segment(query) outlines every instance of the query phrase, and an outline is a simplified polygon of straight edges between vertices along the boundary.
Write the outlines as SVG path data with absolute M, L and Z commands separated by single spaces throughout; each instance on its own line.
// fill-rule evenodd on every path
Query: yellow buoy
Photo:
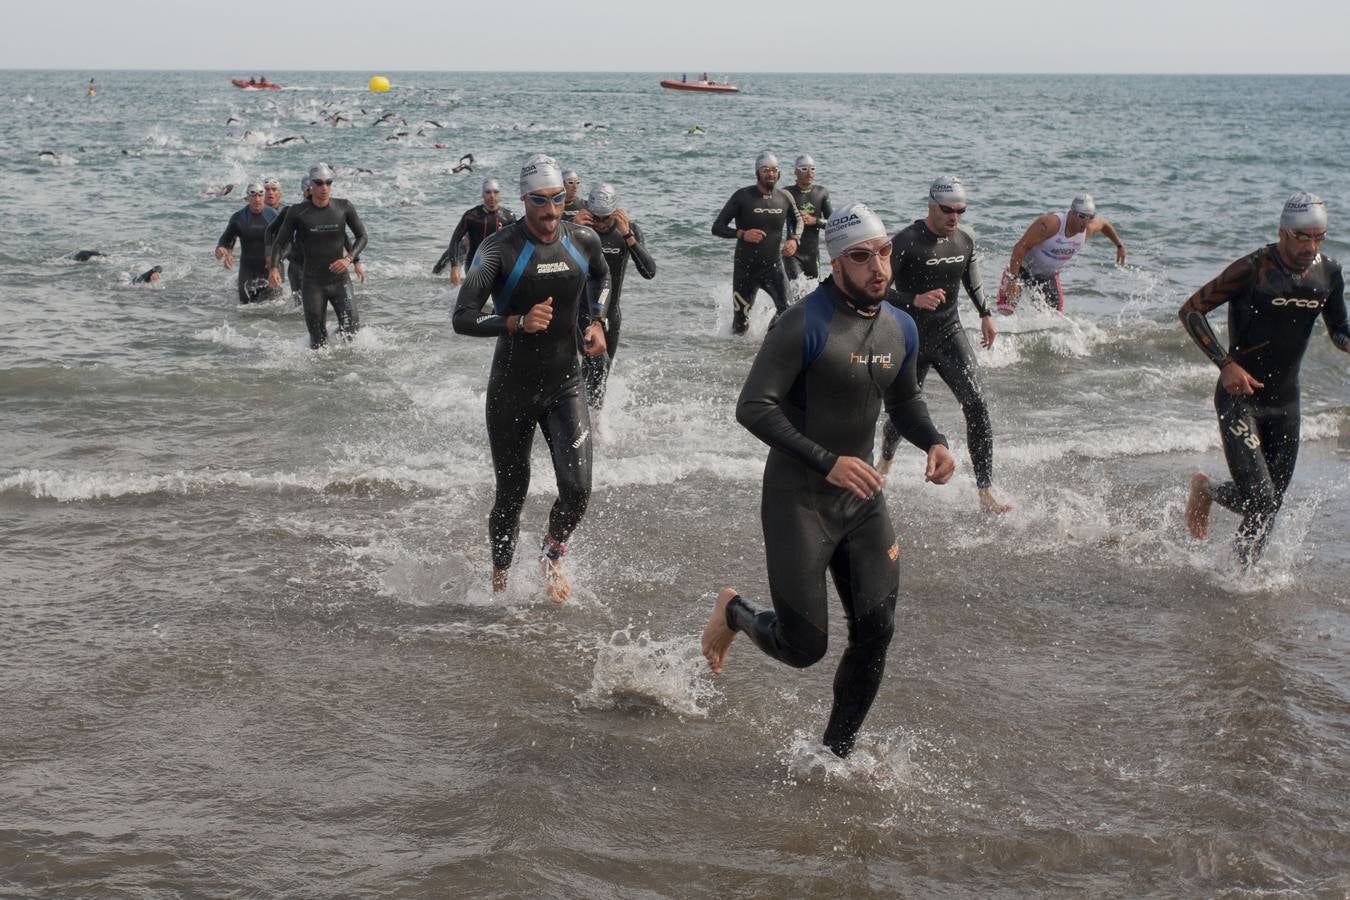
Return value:
M 371 92 L 387 92 L 390 88 L 390 82 L 387 77 L 380 75 L 376 75 L 369 78 L 368 87 Z

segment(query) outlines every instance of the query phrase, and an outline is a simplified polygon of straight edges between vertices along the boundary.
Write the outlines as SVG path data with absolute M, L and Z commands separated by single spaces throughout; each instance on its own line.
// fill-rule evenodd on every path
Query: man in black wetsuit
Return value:
M 455 333 L 497 338 L 486 397 L 487 428 L 496 479 L 496 496 L 488 523 L 493 564 L 492 587 L 497 592 L 505 590 L 519 530 L 519 519 L 530 481 L 530 454 L 536 428 L 542 429 L 553 459 L 558 491 L 541 548 L 548 597 L 560 604 L 572 590 L 561 566 L 566 542 L 584 514 L 590 497 L 592 456 L 591 425 L 581 383 L 578 344 L 592 357 L 605 354 L 604 320 L 608 307 L 609 271 L 596 231 L 561 220 L 565 196 L 561 172 L 553 158 L 540 154 L 527 160 L 521 171 L 520 188 L 526 218 L 502 228 L 482 243 L 458 296 L 452 322 Z M 485 313 L 482 306 L 491 295 L 495 312 Z
M 980 317 L 983 347 L 991 348 L 997 333 L 990 311 L 985 302 L 973 231 L 959 223 L 968 206 L 964 185 L 954 176 L 941 176 L 930 185 L 927 218 L 917 220 L 894 236 L 891 265 L 896 293 L 888 299 L 913 316 L 921 337 L 916 376 L 922 386 L 931 367 L 959 401 L 966 421 L 969 450 L 973 463 L 981 508 L 987 512 L 1008 512 L 1011 508 L 993 495 L 993 437 L 989 414 L 982 394 L 977 364 L 959 317 L 958 298 L 963 284 Z M 887 422 L 885 427 L 880 471 L 886 475 L 901 435 Z
M 292 294 L 298 301 L 302 286 L 303 252 L 300 242 L 294 242 L 284 260 L 286 274 Z M 269 254 L 275 241 L 277 232 L 284 219 L 285 214 L 290 206 L 283 206 L 278 209 L 278 215 L 267 228 L 265 246 L 268 252 L 267 266 L 269 271 L 275 266 Z M 308 200 L 310 195 L 309 177 L 306 173 L 300 180 L 300 192 L 303 200 Z M 278 202 L 280 201 L 280 190 L 278 186 L 277 192 Z
M 715 236 L 737 240 L 733 274 L 733 334 L 744 334 L 748 327 L 748 315 L 759 289 L 763 288 L 771 297 L 779 315 L 786 309 L 787 286 L 782 257 L 795 255 L 803 227 L 801 217 L 790 193 L 775 187 L 780 173 L 777 157 L 765 150 L 757 158 L 755 167 L 757 183 L 734 192 L 712 225 L 712 232 Z M 787 229 L 787 240 L 783 241 L 785 225 Z
M 1192 477 L 1186 512 L 1188 528 L 1197 539 L 1207 539 L 1213 501 L 1241 515 L 1235 547 L 1240 563 L 1248 567 L 1258 560 L 1294 472 L 1300 437 L 1300 405 L 1299 372 L 1315 320 L 1320 314 L 1336 347 L 1350 354 L 1350 336 L 1341 265 L 1319 252 L 1328 232 L 1325 203 L 1315 195 L 1299 191 L 1290 198 L 1282 212 L 1277 241 L 1239 259 L 1188 299 L 1179 312 L 1184 328 L 1221 372 L 1214 396 L 1222 443 L 1232 479 L 1219 484 L 1200 472 Z M 1224 350 L 1205 315 L 1226 302 L 1229 306 L 1228 349 Z
M 239 267 L 237 285 L 239 303 L 244 304 L 267 299 L 265 292 L 267 279 L 265 237 L 268 226 L 277 215 L 275 210 L 265 205 L 264 188 L 260 183 L 249 183 L 246 190 L 247 205 L 232 216 L 215 249 L 215 257 L 221 260 L 226 269 L 232 268 L 235 260 L 233 250 L 236 239 L 240 244 Z
M 590 227 L 599 234 L 602 248 L 610 273 L 609 312 L 603 322 L 607 351 L 605 355 L 583 358 L 582 363 L 590 408 L 602 409 L 608 376 L 618 346 L 622 320 L 620 302 L 625 271 L 630 257 L 641 277 L 649 280 L 655 277 L 656 269 L 654 261 L 646 248 L 641 230 L 618 205 L 617 191 L 610 184 L 600 184 L 590 192 L 585 208 L 577 214 L 573 223 Z
M 312 349 L 317 349 L 327 344 L 326 314 L 329 303 L 333 305 L 340 330 L 349 340 L 359 326 L 359 317 L 347 269 L 366 247 L 367 233 L 354 207 L 348 200 L 331 197 L 334 174 L 328 165 L 320 163 L 309 170 L 310 196 L 306 202 L 289 206 L 278 231 L 269 256 L 272 263 L 270 282 L 273 287 L 280 287 L 281 277 L 277 261 L 285 257 L 289 245 L 294 241 L 301 243 L 304 257 L 301 291 L 303 309 Z M 347 245 L 347 230 L 352 234 L 351 246 Z
M 832 575 L 847 618 L 848 643 L 834 681 L 834 703 L 823 741 L 838 756 L 847 755 L 878 690 L 892 633 L 899 583 L 899 550 L 882 491 L 882 476 L 870 465 L 877 419 L 881 406 L 908 440 L 927 454 L 926 479 L 944 485 L 954 472 L 954 459 L 931 421 L 916 376 L 919 335 L 910 315 L 883 301 L 889 285 L 891 245 L 880 219 L 861 203 L 839 210 L 828 222 L 825 235 L 833 276 L 780 317 L 764 338 L 737 404 L 737 420 L 771 447 L 764 473 L 761 516 L 773 610 L 759 609 L 728 588 L 720 593 L 702 638 L 702 650 L 714 673 L 720 673 L 736 632 L 745 632 L 763 652 L 793 667 L 804 668 L 821 660 L 828 644 L 826 570 Z
M 811 279 L 819 280 L 819 236 L 831 214 L 831 205 L 828 190 L 822 186 L 814 184 L 815 164 L 812 157 L 804 154 L 797 157 L 794 166 L 796 183 L 785 190 L 793 197 L 802 219 L 803 231 L 795 254 L 783 258 L 788 280 L 795 280 L 804 274 Z
M 585 208 L 585 202 L 578 192 L 581 184 L 579 175 L 576 171 L 568 169 L 563 171 L 566 199 L 563 214 L 564 221 L 572 221 L 579 212 Z
M 433 268 L 433 274 L 440 274 L 448 262 L 451 266 L 450 284 L 457 286 L 464 280 L 462 268 L 465 258 L 471 263 L 479 247 L 486 238 L 504 226 L 515 221 L 514 213 L 500 206 L 500 186 L 496 179 L 490 178 L 484 181 L 481 194 L 483 202 L 465 212 L 454 230 L 448 246 Z M 467 252 L 463 246 L 467 239 Z

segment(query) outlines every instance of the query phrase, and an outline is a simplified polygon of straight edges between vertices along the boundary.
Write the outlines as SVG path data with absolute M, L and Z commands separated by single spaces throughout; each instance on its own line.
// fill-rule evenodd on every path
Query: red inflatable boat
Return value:
M 283 87 L 276 83 L 265 81 L 260 82 L 252 80 L 236 79 L 232 79 L 231 82 L 235 87 L 246 90 L 278 90 Z

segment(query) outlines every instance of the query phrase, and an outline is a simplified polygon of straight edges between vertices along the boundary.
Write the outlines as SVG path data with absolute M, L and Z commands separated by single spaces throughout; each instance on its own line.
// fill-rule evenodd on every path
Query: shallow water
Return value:
M 367 95 L 357 74 L 269 72 L 287 91 L 243 94 L 221 73 L 106 73 L 92 102 L 80 73 L 10 73 L 0 145 L 0 201 L 18 225 L 1 247 L 0 603 L 6 632 L 0 672 L 0 892 L 6 895 L 485 896 L 1345 895 L 1350 889 L 1350 620 L 1346 607 L 1350 385 L 1345 361 L 1317 327 L 1303 370 L 1303 456 L 1266 561 L 1249 576 L 1234 572 L 1226 539 L 1235 519 L 1218 511 L 1211 543 L 1190 541 L 1179 518 L 1189 472 L 1224 470 L 1210 398 L 1215 374 L 1176 325 L 1175 308 L 1228 261 L 1272 238 L 1282 198 L 1299 187 L 1318 191 L 1333 209 L 1331 256 L 1346 256 L 1334 224 L 1350 197 L 1345 167 L 1347 78 L 745 77 L 738 98 L 660 93 L 654 77 L 404 74 L 388 96 Z M 757 507 L 764 448 L 734 423 L 731 407 L 768 316 L 762 299 L 751 340 L 730 338 L 730 244 L 707 233 L 710 221 L 766 145 L 785 161 L 810 151 L 837 203 L 863 198 L 895 229 L 919 214 L 927 181 L 946 170 L 964 177 L 991 290 L 1012 243 L 1031 219 L 1088 187 L 1129 244 L 1129 265 L 1114 269 L 1108 242 L 1092 242 L 1065 275 L 1068 316 L 1018 314 L 981 359 L 995 428 L 998 488 L 1018 509 L 998 522 L 978 517 L 959 408 L 937 380 L 927 394 L 961 464 L 952 486 L 924 485 L 917 453 L 899 460 L 887 490 L 903 553 L 899 623 L 884 684 L 855 757 L 840 763 L 819 748 L 839 645 L 813 670 L 787 670 L 738 642 L 724 676 L 710 677 L 695 643 L 718 587 L 767 596 Z M 656 281 L 627 278 L 623 341 L 596 447 L 596 494 L 567 555 L 579 594 L 555 609 L 527 564 L 504 599 L 488 595 L 485 520 L 493 488 L 482 406 L 492 343 L 452 335 L 446 281 L 429 270 L 486 174 L 511 184 L 520 159 L 539 149 L 618 187 L 659 263 Z M 241 310 L 211 251 L 247 180 L 277 173 L 289 202 L 298 176 L 318 158 L 343 166 L 335 193 L 356 203 L 372 234 L 356 342 L 311 354 L 289 300 Z M 536 540 L 554 491 L 541 441 L 520 544 Z M 155 262 L 166 267 L 156 288 L 127 283 Z M 108 256 L 80 265 L 63 256 L 95 246 Z M 353 125 L 310 124 L 340 106 Z M 411 127 L 368 124 L 392 109 Z M 449 174 L 470 151 L 476 171 Z M 230 199 L 202 197 L 232 182 Z

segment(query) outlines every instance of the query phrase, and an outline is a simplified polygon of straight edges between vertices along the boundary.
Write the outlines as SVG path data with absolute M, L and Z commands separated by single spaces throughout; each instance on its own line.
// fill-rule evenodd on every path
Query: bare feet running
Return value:
M 541 560 L 547 596 L 554 604 L 562 604 L 572 595 L 570 582 L 563 570 L 562 558 L 565 552 L 565 545 L 557 541 L 550 535 L 546 535 L 540 551 L 544 553 Z
M 500 593 L 505 591 L 507 587 L 508 570 L 504 569 L 499 569 L 494 567 L 491 581 L 493 593 Z
M 1207 540 L 1209 534 L 1212 500 L 1210 480 L 1204 473 L 1197 473 L 1191 477 L 1189 495 L 1185 510 L 1186 524 L 1191 534 L 1198 540 Z
M 723 670 L 728 652 L 736 634 L 727 624 L 726 608 L 729 602 L 738 595 L 736 589 L 728 588 L 720 592 L 715 602 L 714 609 L 702 635 L 702 650 L 713 674 L 720 674 Z
M 985 513 L 1000 514 L 1010 512 L 1014 507 L 1010 504 L 999 501 L 993 494 L 991 488 L 980 488 L 978 491 L 980 502 L 981 511 Z

